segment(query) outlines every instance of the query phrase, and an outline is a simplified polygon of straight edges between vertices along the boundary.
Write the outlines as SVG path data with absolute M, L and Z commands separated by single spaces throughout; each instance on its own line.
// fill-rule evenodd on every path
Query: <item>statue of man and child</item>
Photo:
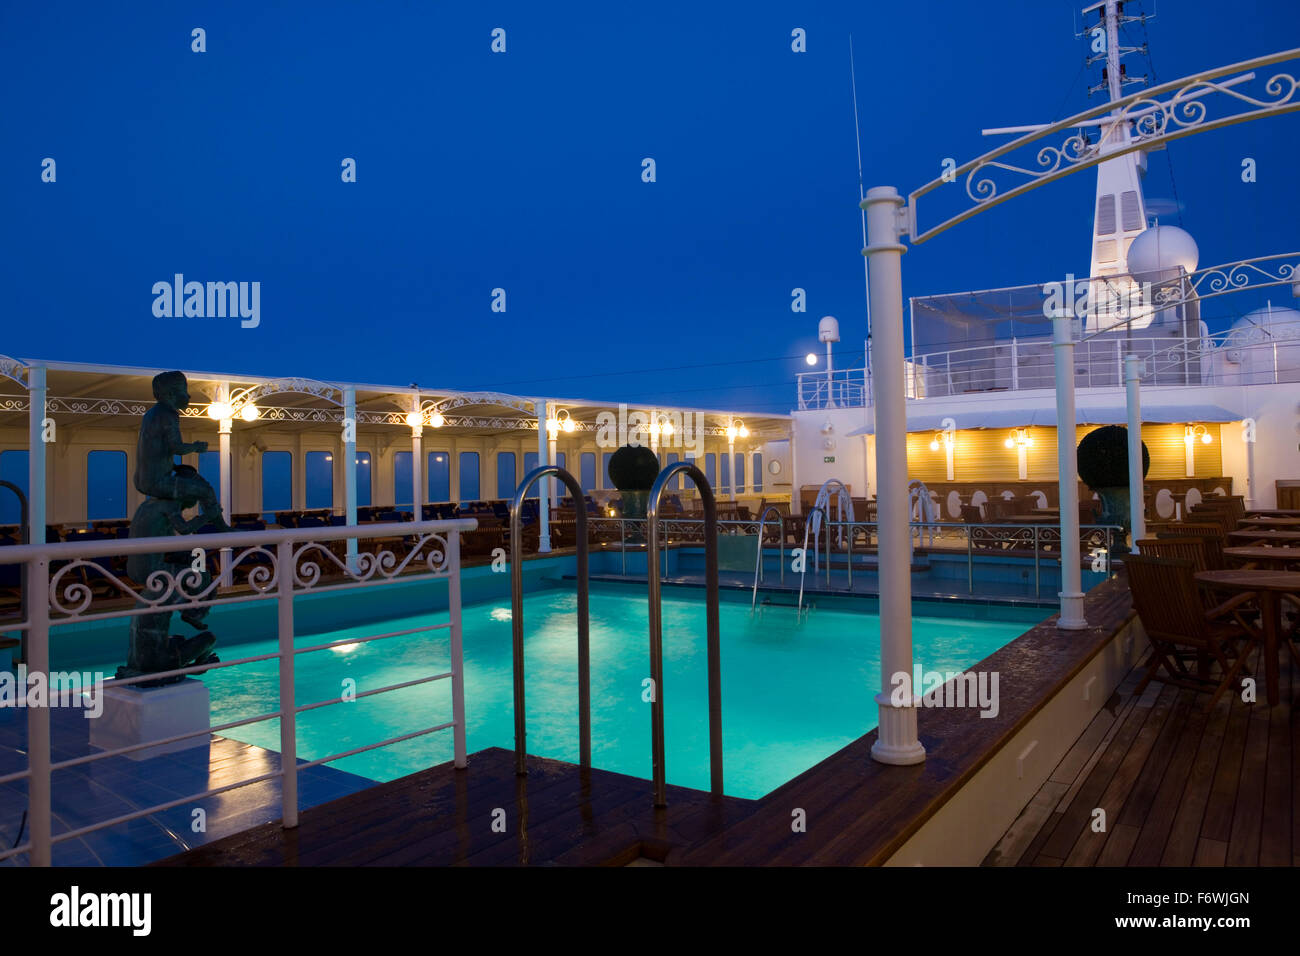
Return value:
M 175 463 L 176 456 L 207 451 L 207 442 L 183 442 L 180 429 L 180 412 L 189 406 L 188 384 L 184 374 L 176 370 L 155 375 L 151 385 L 157 403 L 145 414 L 139 433 L 134 480 L 135 489 L 149 497 L 137 508 L 130 525 L 131 539 L 193 534 L 209 526 L 221 531 L 228 530 L 215 489 L 191 466 Z M 217 662 L 214 635 L 206 629 L 207 606 L 184 608 L 179 617 L 197 632 L 190 636 L 170 635 L 171 609 L 132 617 L 128 662 L 116 672 L 121 679 Z M 173 552 L 129 555 L 127 562 L 127 574 L 144 589 L 141 596 L 156 601 L 169 585 L 151 588 L 148 582 L 151 575 L 161 570 L 179 584 L 161 606 L 189 603 L 192 595 L 206 592 L 212 581 L 204 561 L 197 572 L 190 549 Z M 184 675 L 141 682 L 140 687 L 159 686 L 184 680 Z M 198 506 L 198 514 L 186 520 L 183 513 Z

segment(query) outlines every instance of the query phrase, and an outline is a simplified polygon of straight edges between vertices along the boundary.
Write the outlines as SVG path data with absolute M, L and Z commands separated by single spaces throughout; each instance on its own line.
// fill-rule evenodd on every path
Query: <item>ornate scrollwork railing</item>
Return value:
M 912 243 L 920 243 L 974 215 L 1043 184 L 1111 158 L 1199 132 L 1260 118 L 1300 110 L 1298 71 L 1272 71 L 1274 65 L 1300 59 L 1300 49 L 1292 49 L 1172 81 L 1093 108 L 1020 137 L 927 183 L 909 195 L 907 207 L 907 231 Z M 920 228 L 919 199 L 960 179 L 965 181 L 962 193 L 973 205 L 927 229 Z M 1081 134 L 1068 132 L 1075 127 L 1101 125 L 1104 131 L 1099 143 L 1091 143 Z M 1250 96 L 1240 88 L 1258 79 L 1254 71 L 1265 70 L 1262 91 Z M 1032 161 L 1012 159 L 1023 151 L 1037 146 Z M 1036 145 L 1059 136 L 1065 137 L 1054 144 Z M 1212 107 L 1219 109 L 1222 115 L 1212 116 Z

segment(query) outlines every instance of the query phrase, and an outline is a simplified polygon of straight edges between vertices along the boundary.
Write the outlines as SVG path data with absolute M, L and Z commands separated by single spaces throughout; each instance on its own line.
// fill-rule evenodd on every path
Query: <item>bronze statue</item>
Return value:
M 156 375 L 152 384 L 157 403 L 144 416 L 139 435 L 134 483 L 139 491 L 149 496 L 139 507 L 131 521 L 130 538 L 140 538 L 192 534 L 209 525 L 228 531 L 215 490 L 192 466 L 174 464 L 174 456 L 207 450 L 206 442 L 184 443 L 180 435 L 179 412 L 189 405 L 186 377 L 179 370 Z M 189 638 L 169 634 L 172 610 L 135 616 L 131 621 L 128 663 L 117 671 L 119 679 L 219 661 L 212 649 L 217 640 L 205 627 L 208 607 L 186 608 L 180 618 L 199 632 Z M 160 570 L 180 584 L 164 604 L 186 603 L 189 594 L 204 592 L 212 580 L 206 569 L 194 573 L 190 550 L 165 553 L 133 554 L 127 560 L 128 575 L 143 588 L 142 597 L 157 599 L 167 588 L 150 587 L 149 577 Z M 145 682 L 138 686 L 157 686 L 184 680 L 183 675 Z M 183 512 L 198 505 L 201 511 L 193 519 L 184 519 Z

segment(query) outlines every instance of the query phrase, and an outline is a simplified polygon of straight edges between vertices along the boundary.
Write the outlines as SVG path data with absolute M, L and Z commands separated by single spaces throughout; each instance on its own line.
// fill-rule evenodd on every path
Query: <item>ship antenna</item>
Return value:
M 862 237 L 862 243 L 864 251 L 867 244 L 865 225 L 865 210 L 861 208 L 861 203 L 864 198 L 861 145 L 856 88 L 856 81 L 854 64 L 852 35 L 850 33 L 850 64 L 854 111 L 855 129 L 855 137 L 857 149 Z M 863 255 L 866 308 L 867 338 L 870 339 L 871 327 L 869 288 L 869 273 L 867 257 Z

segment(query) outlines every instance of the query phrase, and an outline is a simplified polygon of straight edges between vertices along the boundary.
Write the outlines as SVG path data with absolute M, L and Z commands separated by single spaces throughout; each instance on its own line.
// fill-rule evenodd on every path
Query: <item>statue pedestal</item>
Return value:
M 180 683 L 148 689 L 106 686 L 103 690 L 103 711 L 99 718 L 90 721 L 90 745 L 104 751 L 163 739 L 178 734 L 207 729 L 210 725 L 209 691 L 201 681 L 188 678 Z M 138 761 L 193 748 L 209 746 L 210 736 L 201 735 L 131 752 L 123 756 Z

